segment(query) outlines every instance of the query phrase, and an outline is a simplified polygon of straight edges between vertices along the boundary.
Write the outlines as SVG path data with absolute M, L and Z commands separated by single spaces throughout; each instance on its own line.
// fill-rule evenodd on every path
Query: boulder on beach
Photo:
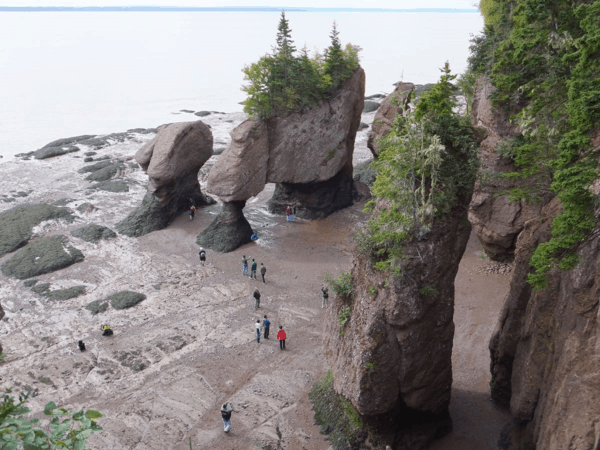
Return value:
M 109 296 L 107 299 L 111 304 L 114 309 L 121 310 L 133 307 L 142 301 L 146 299 L 146 296 L 143 294 L 130 291 L 122 291 Z
M 78 297 L 86 292 L 86 286 L 74 286 L 70 288 L 54 290 L 50 290 L 50 283 L 42 283 L 33 287 L 32 291 L 52 301 L 62 301 Z
M 6 276 L 22 279 L 29 278 L 59 270 L 67 267 L 78 262 L 83 261 L 84 257 L 82 252 L 68 244 L 68 238 L 62 235 L 58 235 L 41 239 L 27 245 L 1 266 L 2 273 Z
M 380 104 L 380 103 L 373 101 L 365 101 L 365 102 L 362 113 L 369 113 L 375 111 L 379 108 Z
M 12 252 L 24 246 L 31 239 L 33 227 L 38 225 L 44 221 L 62 219 L 72 223 L 74 217 L 70 209 L 63 207 L 59 207 L 43 203 L 41 204 L 30 204 L 20 205 L 0 213 L 0 257 Z
M 66 146 L 54 147 L 47 147 L 37 150 L 33 154 L 34 158 L 40 160 L 62 155 L 66 154 L 80 151 L 79 147 L 72 145 L 64 145 Z
M 120 193 L 129 192 L 129 188 L 128 181 L 122 180 L 109 180 L 107 181 L 103 181 L 94 184 L 89 187 L 89 189 L 94 190 L 101 190 L 109 192 Z
M 75 237 L 79 238 L 87 242 L 97 243 L 98 241 L 103 240 L 109 239 L 117 237 L 116 233 L 110 229 L 106 227 L 94 224 L 90 224 L 76 229 L 70 232 Z
M 359 164 L 354 166 L 353 177 L 355 181 L 360 182 L 368 186 L 372 186 L 375 181 L 376 177 L 376 172 L 371 165 L 373 161 L 372 159 Z
M 150 180 L 148 191 L 140 206 L 125 219 L 117 224 L 117 231 L 128 236 L 138 236 L 164 228 L 179 214 L 187 210 L 192 199 L 197 207 L 215 203 L 213 199 L 203 194 L 198 181 L 198 171 L 212 155 L 213 137 L 209 127 L 201 121 L 170 124 L 159 128 L 157 135 L 136 153 L 135 158 L 138 163 L 148 175 Z
M 96 315 L 100 313 L 106 312 L 108 309 L 108 303 L 104 300 L 96 300 L 87 304 L 85 308 L 91 311 L 92 315 Z

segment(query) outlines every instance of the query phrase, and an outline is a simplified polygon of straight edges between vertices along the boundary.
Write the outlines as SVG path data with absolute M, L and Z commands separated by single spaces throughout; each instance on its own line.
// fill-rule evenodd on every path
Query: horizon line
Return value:
M 79 7 L 69 6 L 0 6 L 0 12 L 66 12 L 70 11 L 107 12 L 279 12 L 283 10 L 287 12 L 389 12 L 412 13 L 478 13 L 478 9 L 450 8 L 425 8 L 403 9 L 379 8 L 343 8 L 311 7 L 287 7 L 253 6 L 210 7 L 176 6 L 83 6 Z

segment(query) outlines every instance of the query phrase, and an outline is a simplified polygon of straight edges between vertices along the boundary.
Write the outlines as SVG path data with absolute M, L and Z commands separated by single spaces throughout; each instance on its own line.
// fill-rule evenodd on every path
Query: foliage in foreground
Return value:
M 355 294 L 355 289 L 352 283 L 352 275 L 349 273 L 341 272 L 336 278 L 332 277 L 331 273 L 325 272 L 322 277 L 323 281 L 327 283 L 337 296 L 344 298 L 350 298 Z
M 369 256 L 374 267 L 380 271 L 389 272 L 395 277 L 401 277 L 408 262 L 403 247 L 410 241 L 424 239 L 432 228 L 435 221 L 444 218 L 457 203 L 460 197 L 471 193 L 478 166 L 477 150 L 478 144 L 477 133 L 468 118 L 460 116 L 454 112 L 454 87 L 451 82 L 455 77 L 446 63 L 439 83 L 422 95 L 414 111 L 398 114 L 388 135 L 379 141 L 380 155 L 371 165 L 377 170 L 377 178 L 371 189 L 375 199 L 367 203 L 365 211 L 374 213 L 365 226 L 355 237 L 359 250 Z
M 24 405 L 30 395 L 20 395 L 18 403 L 15 403 L 14 397 L 10 395 L 11 390 L 7 389 L 3 395 L 0 405 L 0 447 L 4 450 L 15 450 L 21 446 L 25 450 L 52 450 L 59 449 L 86 450 L 86 440 L 95 432 L 103 429 L 94 421 L 103 415 L 95 410 L 80 411 L 73 413 L 63 408 L 57 408 L 55 403 L 49 401 L 44 410 L 44 414 L 50 417 L 50 423 L 42 428 L 40 419 L 27 420 L 23 417 L 32 411 Z
M 324 51 L 324 55 L 316 54 L 310 57 L 305 46 L 298 54 L 292 39 L 288 21 L 282 11 L 275 45 L 272 54 L 268 54 L 243 69 L 247 84 L 241 88 L 248 96 L 244 103 L 244 110 L 250 117 L 265 120 L 276 114 L 315 106 L 320 100 L 328 98 L 358 68 L 359 62 L 358 53 L 361 48 L 348 44 L 343 49 L 335 21 L 331 34 L 331 45 Z
M 600 175 L 599 164 L 600 148 L 592 146 L 591 136 L 600 129 L 600 2 L 588 0 L 514 0 L 510 1 L 482 0 L 480 6 L 486 25 L 483 33 L 472 40 L 470 63 L 470 70 L 475 73 L 488 76 L 496 90 L 493 100 L 494 107 L 512 113 L 511 120 L 520 127 L 522 134 L 512 146 L 511 153 L 518 170 L 508 176 L 525 180 L 530 187 L 529 192 L 515 191 L 511 193 L 513 198 L 535 199 L 543 195 L 548 185 L 561 201 L 564 211 L 555 218 L 552 225 L 552 239 L 538 246 L 530 261 L 536 272 L 529 275 L 529 282 L 536 289 L 546 288 L 548 273 L 554 267 L 571 270 L 578 262 L 576 254 L 579 244 L 589 237 L 597 225 L 594 209 L 598 199 L 589 188 Z

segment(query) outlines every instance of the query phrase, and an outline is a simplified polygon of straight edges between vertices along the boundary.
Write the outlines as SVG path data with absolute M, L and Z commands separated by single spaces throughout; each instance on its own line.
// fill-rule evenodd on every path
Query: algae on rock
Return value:
M 63 219 L 69 222 L 73 221 L 74 217 L 70 209 L 46 204 L 24 204 L 0 213 L 0 257 L 12 252 L 27 244 L 32 236 L 32 228 L 45 221 L 52 220 Z
M 91 224 L 71 231 L 71 235 L 75 237 L 79 238 L 87 242 L 97 243 L 98 241 L 103 240 L 109 239 L 117 237 L 117 234 L 113 231 L 106 227 L 93 224 Z
M 64 236 L 58 235 L 38 240 L 29 244 L 17 253 L 10 259 L 2 265 L 1 270 L 4 275 L 20 279 L 24 279 L 33 277 L 65 268 L 75 263 L 83 261 L 84 257 L 83 253 L 77 249 L 68 245 L 68 239 Z
M 111 295 L 106 299 L 110 301 L 113 308 L 119 310 L 127 309 L 136 305 L 142 301 L 146 299 L 146 295 L 130 291 L 122 291 Z

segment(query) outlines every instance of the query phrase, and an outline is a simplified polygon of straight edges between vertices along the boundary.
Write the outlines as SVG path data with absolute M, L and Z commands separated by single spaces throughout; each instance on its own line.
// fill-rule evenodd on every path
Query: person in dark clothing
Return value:
M 102 336 L 111 336 L 113 335 L 113 331 L 112 330 L 108 324 L 104 324 L 106 325 L 101 325 L 101 330 L 103 331 Z
M 81 340 L 79 340 L 78 343 L 78 347 L 81 352 L 85 351 L 86 349 L 84 342 Z
M 252 260 L 251 269 L 251 273 L 250 278 L 257 279 L 256 276 L 257 264 L 255 260 L 253 258 Z
M 203 267 L 205 264 L 206 258 L 206 254 L 205 250 L 201 247 L 199 252 L 200 262 Z
M 322 308 L 324 308 L 328 303 L 328 288 L 324 285 L 323 284 L 321 288 L 322 300 Z
M 286 334 L 281 325 L 280 324 L 279 329 L 277 336 L 278 341 L 279 339 L 280 346 L 280 350 L 284 350 L 286 349 L 285 346 Z
M 261 267 L 260 271 L 262 278 L 263 283 L 265 283 L 265 278 L 266 268 L 263 263 L 261 263 Z
M 253 295 L 254 301 L 254 308 L 255 310 L 259 308 L 260 306 L 260 299 L 261 295 L 258 289 L 256 288 L 254 291 Z
M 264 333 L 264 338 L 267 339 L 268 339 L 270 328 L 270 322 L 267 317 L 267 315 L 264 315 L 263 323 Z
M 193 220 L 195 215 L 196 207 L 192 205 L 189 209 L 190 220 Z
M 243 270 L 242 274 L 243 276 L 248 275 L 248 260 L 245 255 L 243 255 L 242 260 L 243 266 Z
M 234 410 L 233 404 L 224 403 L 222 406 L 220 411 L 224 425 L 224 431 L 228 433 L 232 426 L 231 419 L 231 414 Z

